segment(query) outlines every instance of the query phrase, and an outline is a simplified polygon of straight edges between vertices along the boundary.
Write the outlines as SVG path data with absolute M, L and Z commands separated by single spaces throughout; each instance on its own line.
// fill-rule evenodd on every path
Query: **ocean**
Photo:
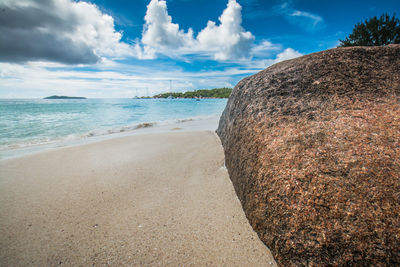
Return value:
M 227 99 L 202 99 L 198 102 L 194 99 L 56 99 L 0 99 L 0 159 L 8 153 L 1 153 L 7 151 L 54 143 L 86 139 L 96 136 L 103 136 L 117 133 L 133 131 L 144 126 L 170 124 L 184 120 L 196 120 L 213 116 L 219 116 L 225 107 Z

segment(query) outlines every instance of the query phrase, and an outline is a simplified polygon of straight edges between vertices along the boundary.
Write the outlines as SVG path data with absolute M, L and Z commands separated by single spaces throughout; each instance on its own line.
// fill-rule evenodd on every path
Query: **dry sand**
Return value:
M 176 131 L 172 133 L 156 133 L 122 137 L 90 144 L 69 147 L 14 159 L 0 161 L 0 266 L 98 266 L 102 265 L 123 266 L 266 266 L 276 265 L 269 251 L 258 238 L 246 219 L 225 169 L 223 151 L 218 137 L 211 131 L 183 132 Z

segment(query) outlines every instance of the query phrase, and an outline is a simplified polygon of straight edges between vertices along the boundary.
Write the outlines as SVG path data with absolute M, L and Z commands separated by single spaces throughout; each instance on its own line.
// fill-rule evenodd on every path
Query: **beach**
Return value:
M 185 128 L 174 127 L 160 132 L 156 131 L 107 139 L 89 143 L 53 149 L 19 157 L 0 161 L 0 266 L 7 266 L 187 266 L 276 266 L 270 253 L 250 226 L 235 193 L 224 164 L 224 152 L 218 137 L 213 131 L 199 127 Z

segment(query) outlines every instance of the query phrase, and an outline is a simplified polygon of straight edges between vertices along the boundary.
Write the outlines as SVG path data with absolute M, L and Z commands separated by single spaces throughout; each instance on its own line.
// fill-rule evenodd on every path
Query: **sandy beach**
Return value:
M 13 159 L 0 161 L 0 265 L 5 266 L 218 266 L 276 266 L 272 256 L 251 228 L 243 212 L 225 168 L 223 150 L 218 137 L 211 131 L 183 131 L 176 130 L 162 133 L 152 133 L 121 137 L 92 143 L 46 151 Z

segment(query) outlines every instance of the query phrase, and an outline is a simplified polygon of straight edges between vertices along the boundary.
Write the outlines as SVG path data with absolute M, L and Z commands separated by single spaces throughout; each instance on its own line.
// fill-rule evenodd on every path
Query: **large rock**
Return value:
M 261 239 L 271 249 L 279 266 L 362 266 L 399 266 L 400 262 L 400 45 L 391 45 L 384 47 L 372 47 L 338 48 L 309 55 L 276 64 L 257 74 L 242 80 L 234 89 L 221 118 L 217 132 L 225 149 L 226 165 L 235 189 L 250 223 Z

